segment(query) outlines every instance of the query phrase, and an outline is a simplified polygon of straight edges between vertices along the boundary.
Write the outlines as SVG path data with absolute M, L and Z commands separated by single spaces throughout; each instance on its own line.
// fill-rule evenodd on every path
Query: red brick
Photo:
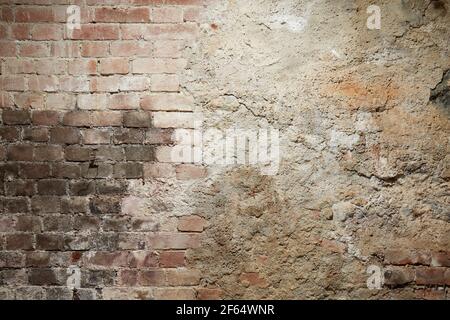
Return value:
M 123 269 L 125 270 L 120 270 L 118 274 L 118 279 L 119 285 L 128 287 L 132 287 L 137 285 L 138 277 L 138 272 L 137 270 Z
M 8 91 L 24 91 L 25 89 L 25 79 L 24 77 L 14 76 L 1 76 L 0 81 L 1 86 L 2 84 L 2 89 Z
M 90 84 L 90 90 L 93 92 L 118 92 L 120 87 L 120 77 L 118 76 L 111 76 L 107 77 L 95 77 L 91 79 Z
M 144 7 L 138 8 L 122 8 L 102 7 L 95 9 L 95 21 L 98 22 L 149 22 L 150 16 L 149 9 Z
M 58 91 L 59 85 L 59 81 L 58 77 L 54 76 L 42 76 L 38 75 L 36 76 L 30 76 L 28 82 L 28 86 L 29 90 L 35 91 L 54 92 Z
M 200 288 L 198 289 L 197 290 L 197 299 L 200 300 L 222 300 L 223 290 L 216 288 Z
M 40 41 L 41 40 L 62 40 L 63 38 L 63 26 L 61 25 L 53 24 L 42 24 L 40 25 L 35 25 L 31 31 L 31 39 Z
M 135 94 L 117 94 L 110 96 L 109 110 L 110 109 L 121 110 L 133 109 L 137 109 L 139 106 L 139 96 Z
M 63 94 L 47 94 L 46 101 L 46 107 L 49 109 L 73 109 L 75 106 L 76 101 L 74 96 L 73 95 Z
M 32 42 L 32 43 L 27 42 L 19 45 L 20 56 L 25 57 L 45 57 L 49 56 L 50 52 L 49 47 L 45 44 Z
M 162 251 L 159 258 L 160 266 L 164 268 L 174 268 L 181 267 L 185 266 L 185 255 L 184 251 Z
M 69 41 L 57 41 L 59 42 L 54 42 L 50 44 L 51 47 L 50 52 L 51 56 L 57 57 L 72 58 L 81 57 L 79 44 L 75 42 Z
M 136 268 L 141 269 L 146 268 L 157 267 L 159 262 L 159 259 L 157 253 L 152 251 L 134 251 L 130 253 L 129 260 L 129 264 L 130 268 Z M 142 239 L 140 238 L 136 238 L 140 240 Z
M 11 57 L 16 56 L 17 52 L 17 50 L 16 43 L 11 41 L 0 41 L 0 56 L 3 57 Z
M 74 93 L 83 92 L 88 92 L 90 91 L 89 86 L 89 82 L 88 82 L 86 77 L 77 77 L 65 76 L 59 78 L 60 82 L 60 90 L 63 91 Z
M 390 250 L 385 253 L 385 262 L 389 264 L 396 265 L 429 265 L 431 261 L 431 256 L 427 253 L 423 253 L 411 250 L 397 249 L 399 250 Z
M 402 286 L 409 283 L 413 282 L 415 277 L 415 273 L 413 269 L 406 267 L 388 267 L 388 269 L 384 271 L 384 274 L 385 284 L 391 286 Z
M 48 128 L 42 127 L 35 128 L 37 127 L 33 128 L 24 128 L 23 133 L 23 140 L 27 141 L 36 142 L 47 142 L 49 139 L 49 132 Z
M 81 46 L 81 56 L 86 57 L 105 57 L 108 55 L 109 47 L 108 43 L 100 42 L 83 42 Z
M 26 40 L 31 38 L 31 24 L 15 24 L 11 26 L 11 32 L 14 39 L 19 40 Z
M 29 109 L 27 108 L 36 109 L 40 109 L 44 108 L 44 93 L 42 92 L 25 92 L 23 93 L 18 93 L 14 95 L 14 102 L 17 107 L 24 109 Z
M 83 24 L 80 29 L 75 29 L 73 33 L 67 38 L 75 40 L 115 40 L 119 39 L 119 26 L 111 24 Z
M 128 59 L 120 58 L 108 58 L 104 59 L 100 60 L 99 68 L 99 72 L 104 75 L 115 74 L 127 74 L 129 71 L 129 64 Z
M 246 286 L 255 286 L 261 288 L 266 288 L 268 285 L 267 281 L 258 273 L 256 272 L 245 272 L 247 273 L 242 273 L 239 278 L 242 283 Z
M 128 253 L 126 252 L 91 252 L 87 257 L 87 264 L 89 265 L 101 267 L 126 267 L 127 263 Z
M 178 230 L 182 232 L 203 232 L 206 222 L 202 217 L 198 216 L 185 216 L 180 218 L 179 219 L 178 226 Z
M 58 112 L 54 111 L 33 111 L 32 116 L 32 121 L 34 125 L 44 125 L 48 126 L 57 125 L 59 122 L 60 115 Z
M 143 56 L 147 56 L 151 55 L 152 50 L 152 46 L 150 42 L 138 41 L 121 41 L 119 42 L 115 42 L 111 43 L 111 55 L 117 57 L 128 57 Z
M 180 249 L 195 248 L 199 246 L 200 240 L 198 234 L 176 233 L 157 233 L 151 234 L 148 238 L 149 244 L 151 248 L 158 249 Z
M 450 284 L 450 273 L 446 274 L 446 268 L 428 267 L 418 267 L 416 270 L 416 278 L 415 283 L 421 285 L 441 285 Z
M 18 7 L 15 12 L 15 21 L 18 22 L 54 22 L 54 16 L 53 11 L 51 7 Z
M 153 95 L 142 96 L 140 103 L 141 108 L 145 110 L 162 111 L 192 111 L 194 104 L 194 99 L 189 96 L 178 94 L 153 94 Z

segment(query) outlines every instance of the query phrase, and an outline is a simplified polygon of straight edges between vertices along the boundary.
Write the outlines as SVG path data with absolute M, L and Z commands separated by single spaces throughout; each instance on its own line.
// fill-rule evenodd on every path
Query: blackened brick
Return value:
M 7 198 L 5 199 L 4 200 L 4 209 L 5 213 L 26 213 L 29 211 L 27 198 Z
M 23 233 L 19 234 L 10 234 L 5 236 L 6 242 L 6 249 L 9 250 L 32 250 L 33 248 L 33 240 L 34 238 L 32 234 L 26 234 Z
M 94 194 L 95 190 L 95 183 L 92 181 L 87 180 L 83 180 L 81 181 L 71 181 L 69 184 L 69 194 L 75 196 L 84 196 Z
M 123 124 L 125 127 L 140 128 L 146 128 L 150 127 L 151 123 L 151 118 L 150 113 L 144 112 L 125 112 L 123 116 Z
M 114 132 L 114 143 L 117 144 L 142 144 L 144 140 L 144 133 L 143 131 L 138 129 L 134 129 L 120 128 L 121 129 L 116 129 Z
M 34 153 L 34 157 L 35 161 L 53 161 L 62 160 L 63 158 L 63 150 L 61 146 L 57 146 L 54 145 L 50 146 L 39 146 L 35 148 Z
M 57 277 L 54 271 L 54 270 L 47 268 L 43 268 L 41 269 L 31 269 L 29 273 L 29 278 L 28 280 L 31 285 L 43 286 L 50 285 L 56 285 L 60 284 L 57 279 Z
M 20 133 L 18 129 L 14 127 L 0 127 L 0 141 L 15 142 L 19 141 Z
M 81 173 L 81 169 L 79 165 L 75 164 L 71 164 L 63 163 L 64 164 L 59 164 L 53 165 L 52 170 L 53 176 L 57 178 L 64 178 L 75 179 L 80 177 Z
M 13 145 L 8 147 L 7 156 L 8 160 L 15 161 L 32 161 L 33 159 L 33 147 L 30 145 Z
M 65 148 L 65 159 L 68 161 L 81 162 L 88 161 L 92 159 L 93 159 L 93 153 L 92 148 L 87 147 L 73 146 L 69 146 Z
M 36 236 L 36 248 L 39 250 L 45 250 L 49 251 L 62 250 L 64 249 L 64 239 L 63 235 L 59 234 L 39 234 L 37 235 Z
M 154 148 L 150 146 L 130 146 L 125 148 L 125 153 L 127 161 L 153 161 L 155 157 L 155 155 Z
M 31 203 L 32 211 L 36 213 L 41 213 L 45 214 L 54 213 L 59 213 L 61 208 L 60 197 L 52 196 L 35 196 L 31 199 Z
M 136 163 L 131 162 L 127 163 L 119 163 L 114 165 L 114 177 L 117 178 L 126 178 L 133 179 L 142 178 L 143 176 L 143 165 L 140 163 Z
M 96 183 L 96 187 L 97 193 L 101 195 L 116 194 L 123 194 L 127 191 L 128 185 L 126 181 L 113 181 L 115 180 L 109 181 L 110 180 L 106 181 L 101 180 Z
M 25 128 L 23 132 L 23 140 L 35 142 L 47 142 L 49 138 L 49 132 L 48 128 L 42 128 Z

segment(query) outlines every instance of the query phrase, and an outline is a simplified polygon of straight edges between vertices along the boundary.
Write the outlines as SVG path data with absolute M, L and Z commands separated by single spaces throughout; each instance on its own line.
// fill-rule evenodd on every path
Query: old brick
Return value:
M 160 163 L 149 163 L 144 165 L 144 176 L 146 179 L 157 178 L 170 178 L 175 177 L 175 168 L 174 166 L 170 164 Z
M 109 109 L 119 110 L 123 110 L 136 109 L 139 107 L 139 96 L 136 94 L 115 94 L 110 97 L 110 100 Z
M 126 267 L 127 263 L 128 253 L 126 252 L 92 252 L 87 258 L 87 262 L 89 265 L 101 267 Z
M 183 12 L 182 8 L 176 7 L 158 7 L 152 9 L 152 22 L 157 23 L 179 23 L 183 22 Z
M 85 130 L 82 132 L 83 138 L 83 142 L 86 144 L 109 144 L 111 140 L 111 133 L 109 130 L 91 129 L 87 129 L 89 130 Z
M 59 178 L 64 178 L 75 179 L 80 177 L 81 175 L 81 169 L 79 165 L 75 164 L 69 164 L 66 163 L 62 164 L 56 164 L 52 166 L 52 172 L 54 177 Z
M 145 7 L 126 8 L 99 7 L 101 8 L 96 8 L 95 13 L 95 18 L 96 22 L 149 22 L 150 16 L 149 9 Z
M 75 196 L 84 196 L 92 194 L 96 193 L 95 192 L 95 183 L 92 181 L 87 180 L 84 180 L 80 181 L 71 181 L 69 184 L 69 194 Z
M 81 196 L 75 196 L 73 197 L 64 197 L 61 201 L 61 213 L 70 214 L 86 213 L 88 212 L 89 198 Z
M 41 268 L 37 269 L 31 269 L 29 273 L 29 282 L 31 285 L 44 286 L 52 285 L 56 285 L 60 284 L 60 283 L 57 278 L 55 271 L 51 269 L 47 268 Z
M 9 181 L 5 182 L 5 189 L 6 195 L 13 196 L 30 196 L 34 195 L 35 191 L 34 185 L 34 181 L 22 180 L 12 180 L 14 181 Z
M 48 214 L 49 213 L 59 213 L 61 208 L 60 203 L 60 198 L 55 196 L 35 196 L 31 199 L 31 203 L 32 211 L 36 213 Z
M 396 265 L 429 265 L 431 261 L 431 256 L 427 253 L 423 253 L 410 250 L 390 250 L 385 253 L 385 262 L 389 264 Z
M 94 154 L 93 150 L 89 147 L 71 146 L 69 146 L 65 148 L 65 159 L 68 161 L 82 162 L 87 161 L 94 159 Z
M 179 219 L 178 226 L 178 230 L 184 232 L 203 232 L 206 222 L 202 217 L 196 216 L 184 216 Z
M 62 160 L 63 158 L 63 150 L 61 146 L 53 145 L 48 145 L 46 146 L 39 146 L 34 149 L 34 160 L 39 161 L 55 161 Z
M 81 55 L 84 57 L 105 57 L 108 55 L 109 45 L 107 42 L 83 42 L 81 46 Z
M 48 178 L 50 175 L 50 166 L 47 164 L 43 164 L 33 163 L 31 164 L 20 164 L 20 176 L 24 178 L 31 179 L 35 179 Z
M 97 194 L 104 195 L 112 195 L 116 194 L 118 195 L 123 194 L 127 191 L 128 185 L 129 184 L 125 181 L 98 181 L 97 180 L 96 185 Z
M 98 146 L 96 147 L 95 148 L 95 157 L 96 161 L 121 161 L 125 159 L 125 156 L 122 147 L 108 146 Z
M 176 233 L 155 233 L 148 236 L 149 246 L 156 249 L 182 249 L 195 248 L 199 246 L 199 238 L 198 234 Z
M 33 157 L 33 147 L 30 145 L 10 145 L 7 150 L 7 156 L 8 160 L 15 161 L 32 161 Z
M 141 98 L 140 103 L 141 108 L 145 110 L 160 111 L 192 111 L 194 104 L 194 99 L 190 96 L 179 94 L 151 94 L 153 95 L 148 95 Z
M 36 237 L 36 248 L 39 250 L 54 251 L 63 250 L 64 248 L 64 236 L 61 234 L 37 234 Z
M 25 128 L 23 132 L 23 139 L 28 141 L 35 142 L 47 142 L 49 138 L 49 130 L 46 128 Z
M 163 286 L 167 284 L 166 273 L 162 270 L 148 270 L 146 271 L 140 271 L 138 279 L 138 283 L 143 286 Z
M 51 129 L 51 134 L 50 132 L 51 137 L 50 139 L 51 143 L 62 144 L 75 144 L 79 143 L 80 139 L 79 130 L 72 128 L 61 127 L 59 128 L 55 128 Z
M 60 114 L 56 111 L 49 111 L 45 110 L 47 111 L 33 111 L 32 116 L 32 121 L 34 125 L 41 125 L 48 126 L 57 125 L 59 122 Z
M 152 51 L 152 45 L 150 42 L 140 41 L 122 41 L 116 42 L 111 43 L 111 55 L 118 57 L 127 57 L 146 56 L 150 55 Z
M 30 124 L 31 120 L 29 111 L 25 110 L 19 110 L 5 109 L 2 114 L 3 122 L 4 124 L 11 125 L 17 125 Z
M 194 286 L 199 285 L 200 281 L 200 273 L 198 270 L 180 269 L 175 270 L 171 269 L 173 270 L 167 270 L 167 277 L 169 284 L 169 285 L 176 286 Z
M 70 38 L 74 40 L 115 40 L 119 39 L 119 28 L 117 25 L 109 24 L 83 24 L 80 29 L 75 29 Z
M 101 163 L 91 162 L 88 164 L 86 164 L 82 166 L 82 176 L 86 178 L 93 179 L 111 178 L 113 174 L 113 167 L 111 164 Z
M 33 250 L 34 247 L 33 242 L 34 238 L 33 235 L 29 234 L 22 233 L 20 234 L 10 234 L 5 236 L 6 242 L 6 249 L 9 250 Z
M 127 74 L 129 71 L 129 64 L 128 59 L 122 58 L 106 58 L 100 60 L 99 69 L 100 74 L 104 75 L 117 74 Z
M 23 253 L 19 252 L 14 252 L 0 251 L 0 268 L 17 268 L 24 267 L 25 263 L 25 256 Z
M 197 291 L 197 299 L 200 300 L 221 300 L 222 298 L 223 292 L 224 291 L 218 288 L 198 288 Z
M 450 251 L 442 251 L 438 252 L 435 252 L 432 254 L 432 258 L 431 265 L 435 267 L 450 267 Z
M 391 286 L 401 286 L 410 283 L 414 281 L 415 275 L 414 271 L 412 269 L 405 267 L 389 267 L 388 269 L 384 271 L 384 274 L 385 284 Z
M 182 251 L 162 251 L 160 254 L 159 262 L 160 260 L 160 266 L 164 268 L 172 268 L 181 267 L 185 266 L 185 253 Z
M 120 199 L 118 199 L 111 197 L 95 197 L 90 200 L 89 207 L 92 214 L 110 214 L 119 213 L 121 210 L 121 203 Z
M 72 217 L 67 215 L 57 215 L 55 216 L 47 216 L 43 218 L 43 228 L 45 232 L 67 232 L 72 231 Z
M 31 232 L 40 233 L 42 230 L 42 225 L 41 218 L 36 216 L 24 215 L 17 217 L 17 222 L 15 228 L 15 230 L 25 232 Z
M 125 154 L 127 161 L 150 161 L 154 160 L 155 156 L 154 155 L 154 148 L 149 146 L 128 146 L 130 147 L 125 147 Z
M 0 141 L 3 140 L 3 141 L 12 142 L 17 142 L 19 139 L 19 132 L 18 128 L 10 127 L 0 127 Z
M 87 111 L 72 111 L 74 112 L 69 112 L 64 115 L 63 120 L 63 124 L 69 126 L 79 126 L 81 127 L 88 126 L 92 125 L 91 114 Z
M 153 123 L 155 127 L 160 128 L 195 128 L 196 122 L 200 120 L 200 118 L 197 118 L 197 114 L 191 113 L 166 112 L 165 112 L 155 112 L 153 115 Z
M 146 268 L 157 267 L 159 262 L 159 257 L 157 253 L 152 251 L 132 251 L 129 256 L 128 259 L 128 264 L 130 268 L 135 268 L 139 269 Z
M 121 126 L 122 124 L 122 116 L 121 112 L 111 111 L 96 111 L 91 113 L 92 117 L 92 125 L 95 126 L 99 127 L 112 126 Z
M 207 169 L 204 167 L 194 165 L 186 164 L 181 164 L 176 167 L 176 175 L 177 179 L 182 180 L 188 180 L 199 179 L 203 178 L 207 176 Z
M 114 143 L 117 144 L 142 144 L 144 140 L 144 133 L 141 129 L 137 129 L 119 128 L 121 129 L 116 129 L 114 132 Z
M 67 193 L 66 188 L 66 184 L 67 184 L 65 180 L 57 179 L 44 179 L 39 181 L 38 181 L 37 185 L 38 191 L 39 194 L 44 195 L 64 195 Z
M 116 277 L 115 271 L 107 270 L 82 270 L 81 281 L 81 286 L 83 287 L 94 288 L 110 286 L 114 285 L 114 281 Z
M 137 284 L 138 276 L 138 272 L 137 270 L 123 269 L 125 270 L 120 270 L 118 276 L 119 285 L 124 286 L 136 286 Z
M 29 210 L 28 203 L 28 199 L 26 198 L 22 198 L 16 197 L 14 198 L 6 198 L 3 200 L 4 210 L 5 213 L 27 213 Z
M 145 112 L 125 112 L 123 116 L 123 124 L 125 127 L 146 128 L 150 127 L 151 123 L 151 117 L 149 113 Z
M 261 288 L 266 288 L 268 285 L 267 281 L 258 273 L 256 272 L 245 272 L 247 273 L 242 273 L 239 278 L 242 283 L 246 286 L 255 286 Z
M 450 283 L 450 278 L 446 278 L 446 274 L 445 275 L 446 270 L 445 268 L 431 267 L 418 267 L 416 270 L 416 276 L 415 283 L 421 285 L 444 285 Z
M 154 291 L 154 295 L 156 299 L 161 300 L 194 300 L 195 298 L 195 293 L 194 289 L 190 288 L 156 288 Z
M 78 216 L 74 218 L 74 229 L 77 230 L 85 231 L 90 230 L 98 230 L 98 229 L 100 225 L 100 221 L 98 217 L 92 216 Z
M 49 266 L 50 260 L 50 256 L 49 252 L 41 251 L 36 251 L 34 252 L 30 252 L 26 254 L 26 260 L 25 265 L 28 267 L 40 267 L 40 268 Z

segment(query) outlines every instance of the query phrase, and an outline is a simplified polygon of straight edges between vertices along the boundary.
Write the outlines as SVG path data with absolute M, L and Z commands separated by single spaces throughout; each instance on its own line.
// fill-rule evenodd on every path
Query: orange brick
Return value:
M 18 22 L 54 22 L 54 16 L 53 11 L 51 7 L 17 7 L 15 14 L 15 21 Z
M 127 8 L 119 8 L 105 7 L 95 8 L 95 21 L 98 22 L 149 22 L 150 16 L 149 9 L 145 7 Z
M 113 42 L 111 45 L 111 55 L 116 57 L 147 56 L 151 55 L 152 50 L 152 46 L 150 42 L 140 41 L 121 41 L 119 42 Z
M 72 34 L 67 35 L 67 39 L 80 40 L 115 40 L 119 39 L 119 30 L 120 30 L 118 25 L 104 24 L 86 24 L 82 25 L 80 29 L 75 29 Z
M 108 43 L 104 42 L 83 42 L 81 46 L 81 55 L 84 57 L 106 57 L 108 54 L 109 47 Z
M 185 252 L 183 251 L 163 251 L 160 253 L 159 260 L 160 266 L 164 268 L 174 268 L 181 267 L 185 266 Z

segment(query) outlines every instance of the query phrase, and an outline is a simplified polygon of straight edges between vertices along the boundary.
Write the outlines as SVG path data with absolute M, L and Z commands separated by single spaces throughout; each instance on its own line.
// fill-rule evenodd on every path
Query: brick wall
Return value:
M 0 141 L 0 299 L 96 299 L 127 298 L 136 299 L 195 298 L 201 275 L 186 264 L 185 250 L 197 246 L 205 224 L 202 218 L 190 215 L 177 217 L 169 215 L 157 217 L 137 209 L 129 190 L 130 183 L 141 183 L 160 178 L 187 180 L 205 175 L 205 169 L 185 164 L 174 164 L 166 157 L 173 145 L 172 133 L 175 128 L 192 127 L 194 100 L 183 89 L 179 79 L 188 62 L 183 55 L 183 49 L 194 41 L 199 32 L 198 19 L 202 4 L 200 0 L 107 0 L 66 1 L 62 0 L 2 0 L 0 4 L 0 56 L 1 60 Z M 81 5 L 81 28 L 71 31 L 66 27 L 67 7 L 74 4 Z M 66 285 L 69 266 L 78 266 L 81 271 L 81 289 L 70 290 Z

